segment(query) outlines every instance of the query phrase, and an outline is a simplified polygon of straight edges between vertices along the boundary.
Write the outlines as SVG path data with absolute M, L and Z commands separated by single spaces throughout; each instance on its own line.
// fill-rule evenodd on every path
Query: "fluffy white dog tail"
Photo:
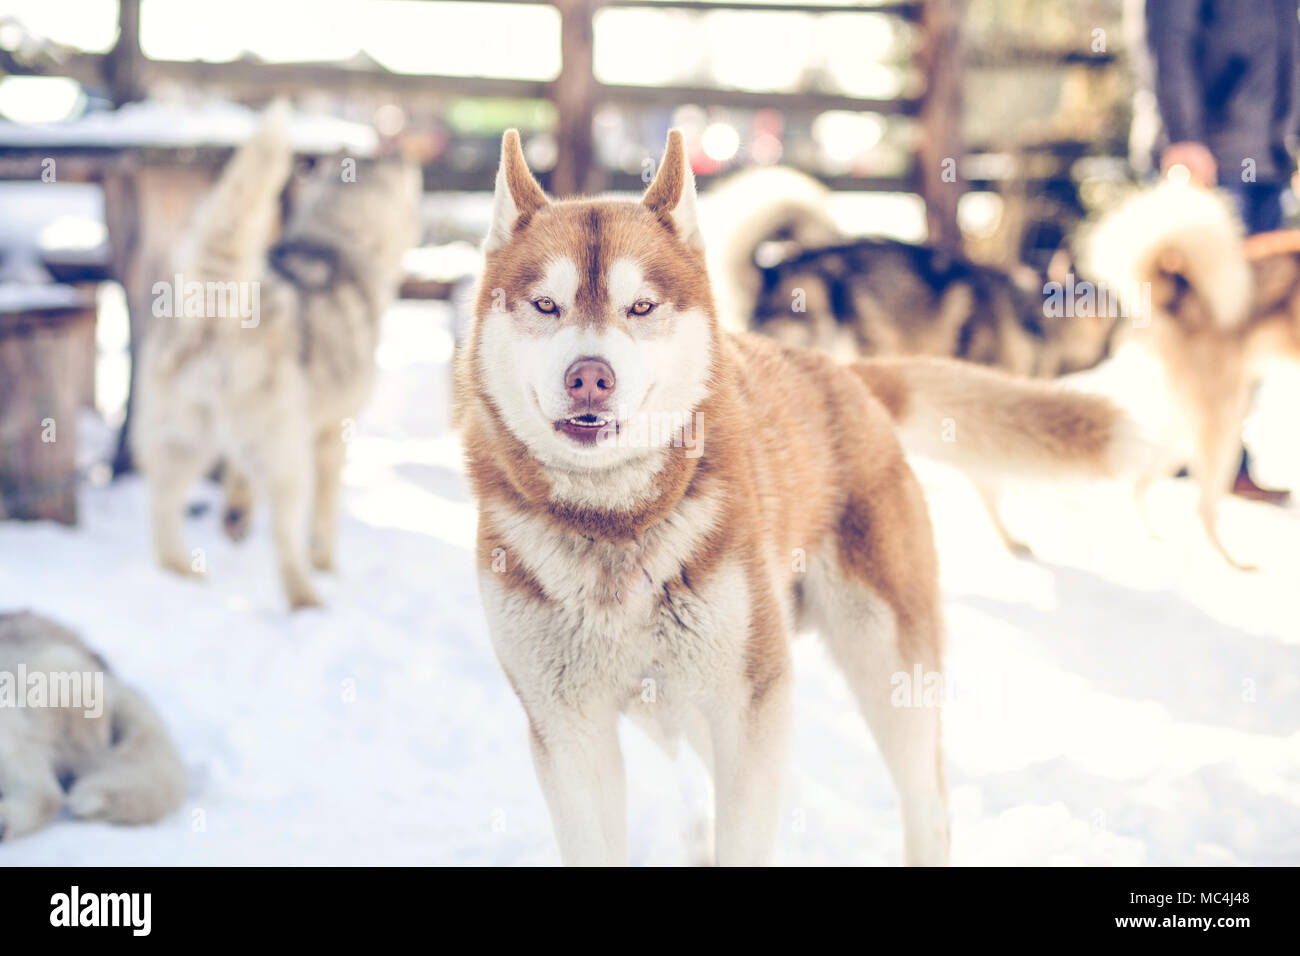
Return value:
M 178 258 L 178 265 L 188 281 L 192 277 L 196 280 L 253 281 L 260 277 L 279 216 L 279 197 L 292 171 L 292 154 L 287 133 L 289 112 L 287 104 L 281 100 L 268 107 L 255 134 L 236 151 L 223 170 L 217 182 L 198 210 L 196 224 Z
M 1222 194 L 1196 186 L 1167 182 L 1141 190 L 1099 220 L 1084 241 L 1084 268 L 1090 278 L 1106 284 L 1139 320 L 1157 288 L 1153 309 L 1160 311 L 1162 280 L 1172 276 L 1183 278 L 1203 301 L 1211 324 L 1227 330 L 1243 322 L 1251 303 L 1254 282 L 1243 244 L 1243 227 L 1229 201 Z
M 761 282 L 755 259 L 765 245 L 772 244 L 788 254 L 841 241 L 845 238 L 827 211 L 828 190 L 816 180 L 791 168 L 781 167 L 760 167 L 731 176 L 704 196 L 704 226 L 707 259 L 719 315 L 727 327 L 741 330 L 750 328 Z

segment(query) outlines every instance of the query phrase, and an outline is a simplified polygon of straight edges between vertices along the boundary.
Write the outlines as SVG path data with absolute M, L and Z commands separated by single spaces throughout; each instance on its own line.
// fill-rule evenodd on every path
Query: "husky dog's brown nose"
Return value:
M 609 364 L 600 358 L 584 357 L 574 362 L 567 370 L 565 376 L 566 389 L 575 404 L 582 405 L 599 406 L 612 397 L 615 386 L 615 377 Z

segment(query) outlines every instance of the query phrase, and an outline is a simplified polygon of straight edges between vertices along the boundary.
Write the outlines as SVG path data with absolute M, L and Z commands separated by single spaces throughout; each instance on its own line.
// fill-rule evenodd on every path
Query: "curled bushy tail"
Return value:
M 1177 316 L 1162 307 L 1168 304 L 1171 277 L 1183 280 L 1197 293 L 1209 323 L 1222 329 L 1232 329 L 1245 320 L 1252 300 L 1253 278 L 1243 244 L 1243 225 L 1226 196 L 1194 185 L 1165 182 L 1138 191 L 1100 219 L 1087 231 L 1082 244 L 1082 266 L 1089 279 L 1108 285 L 1141 321 L 1145 302 L 1150 302 L 1155 312 L 1188 321 L 1195 313 L 1185 310 Z
M 285 101 L 278 101 L 266 109 L 256 134 L 236 151 L 221 173 L 213 189 L 199 208 L 194 229 L 187 239 L 177 263 L 187 280 L 253 281 L 259 277 L 279 218 L 279 197 L 292 171 L 292 153 L 287 133 L 289 111 Z
M 786 167 L 761 167 L 736 174 L 710 191 L 705 198 L 706 253 L 720 317 L 729 327 L 741 330 L 751 327 L 761 281 L 755 257 L 763 245 L 770 242 L 788 243 L 793 251 L 833 244 L 845 238 L 827 211 L 828 191 L 822 184 L 800 172 Z
M 944 461 L 974 475 L 999 475 L 1050 478 L 1081 477 L 1111 477 L 1140 470 L 1150 452 L 1136 424 L 1122 408 L 1102 396 L 1070 390 L 1061 384 L 1019 378 L 981 366 L 951 359 L 912 357 L 861 360 L 850 366 L 890 413 L 908 450 Z

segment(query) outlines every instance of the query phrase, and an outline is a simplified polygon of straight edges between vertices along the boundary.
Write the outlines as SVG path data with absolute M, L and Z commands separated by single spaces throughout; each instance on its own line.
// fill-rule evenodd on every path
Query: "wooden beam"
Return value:
M 919 115 L 917 154 L 918 190 L 926 202 L 928 237 L 932 244 L 955 251 L 962 249 L 962 240 L 957 220 L 958 201 L 965 188 L 959 174 L 962 153 L 961 66 L 960 24 L 962 0 L 926 0 L 922 16 L 923 42 L 919 57 L 926 84 Z
M 223 62 L 145 60 L 140 68 L 145 82 L 160 80 L 197 87 L 220 88 L 236 94 L 268 98 L 278 93 L 323 91 L 380 93 L 411 103 L 444 100 L 455 98 L 556 99 L 560 80 L 553 82 L 487 77 L 426 74 L 400 74 L 373 68 L 361 69 L 322 63 L 277 64 L 246 60 Z M 699 86 L 643 86 L 620 84 L 594 84 L 594 102 L 656 107 L 695 103 L 742 109 L 777 109 L 789 112 L 818 112 L 828 110 L 867 111 L 893 115 L 914 115 L 919 112 L 920 100 L 911 98 L 877 99 L 811 91 L 769 92 Z M 12 72 L 33 75 L 70 75 L 85 83 L 103 68 L 104 54 L 80 54 L 67 63 L 75 72 L 60 65 L 37 67 L 16 64 Z
M 793 92 L 769 92 L 694 86 L 642 86 L 619 84 L 601 84 L 597 90 L 598 100 L 626 105 L 661 106 L 667 104 L 703 104 L 742 109 L 774 109 L 790 112 L 806 112 L 813 113 L 830 110 L 865 111 L 897 115 L 911 115 L 919 112 L 921 100 L 902 98 L 883 100 L 809 91 Z
M 593 22 L 594 0 L 556 0 L 561 13 L 561 73 L 550 89 L 557 112 L 556 132 L 557 161 L 551 177 L 552 190 L 559 195 L 592 194 L 604 189 L 602 171 L 596 161 L 591 117 L 595 108 L 597 87 L 593 63 Z
M 141 47 L 139 31 L 140 0 L 119 0 L 119 33 L 116 43 L 103 61 L 103 73 L 111 98 L 116 106 L 145 99 L 145 88 L 142 70 L 145 60 Z
M 612 8 L 671 9 L 682 9 L 703 12 L 723 10 L 746 12 L 792 12 L 812 14 L 853 13 L 868 13 L 898 16 L 912 20 L 920 19 L 923 0 L 873 3 L 852 3 L 822 4 L 733 2 L 729 0 L 602 0 L 599 6 Z M 507 0 L 507 2 L 530 2 L 530 0 Z
M 568 78 L 563 74 L 554 82 L 484 77 L 397 74 L 375 69 L 353 69 L 322 64 L 211 63 L 194 61 L 147 61 L 145 75 L 184 84 L 218 86 L 233 90 L 269 95 L 276 91 L 346 90 L 388 93 L 408 99 L 487 98 L 558 99 Z M 697 86 L 647 86 L 593 83 L 591 93 L 595 102 L 657 106 L 668 104 L 699 103 L 746 109 L 821 110 L 862 110 L 890 114 L 914 115 L 919 109 L 920 100 L 905 98 L 883 100 L 809 91 L 791 92 L 770 92 Z M 586 92 L 576 88 L 573 93 L 581 96 Z
M 217 87 L 239 93 L 270 96 L 278 92 L 302 92 L 319 91 L 379 93 L 399 96 L 408 101 L 472 97 L 493 98 L 545 99 L 549 97 L 551 84 L 545 81 L 421 74 L 401 74 L 375 68 L 357 68 L 321 63 L 267 63 L 246 59 L 223 63 L 196 61 L 146 60 L 145 72 L 148 79 L 161 79 L 187 85 Z

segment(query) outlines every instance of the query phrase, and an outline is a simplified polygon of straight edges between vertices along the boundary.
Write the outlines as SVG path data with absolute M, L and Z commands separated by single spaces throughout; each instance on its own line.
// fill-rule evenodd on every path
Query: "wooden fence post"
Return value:
M 115 106 L 143 99 L 145 95 L 142 73 L 144 58 L 140 44 L 139 27 L 140 0 L 119 0 L 119 36 L 114 46 L 107 55 L 103 63 L 105 78 Z
M 960 40 L 962 0 L 925 0 L 922 10 L 921 25 L 924 37 L 920 57 L 926 88 L 919 116 L 917 161 L 918 190 L 925 202 L 930 243 L 959 252 L 962 244 L 957 218 L 958 201 L 964 190 L 959 168 L 962 153 L 961 66 L 961 45 Z
M 557 112 L 556 142 L 558 153 L 550 184 L 552 194 L 563 195 L 600 192 L 604 187 L 603 177 L 596 161 L 592 128 L 592 115 L 596 101 L 596 85 L 593 63 L 593 16 L 597 3 L 593 0 L 556 0 L 562 17 L 561 34 L 562 65 L 560 74 L 552 86 L 552 93 Z

